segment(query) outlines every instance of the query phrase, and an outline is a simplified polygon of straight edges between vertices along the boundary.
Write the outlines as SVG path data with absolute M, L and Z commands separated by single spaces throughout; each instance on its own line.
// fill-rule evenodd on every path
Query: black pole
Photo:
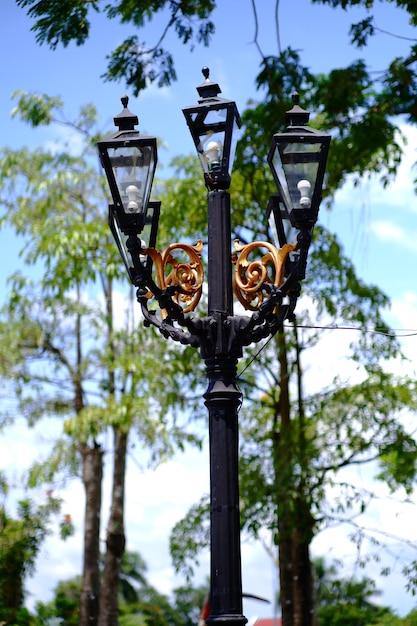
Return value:
M 236 381 L 238 353 L 232 353 L 229 347 L 227 317 L 233 315 L 232 276 L 231 254 L 230 197 L 226 191 L 215 190 L 208 193 L 208 314 L 215 322 L 215 337 L 210 355 L 205 355 L 208 389 L 204 396 L 209 415 L 210 465 L 211 549 L 210 614 L 206 621 L 210 626 L 220 622 L 232 626 L 244 626 L 248 620 L 243 616 L 242 602 L 242 589 L 240 532 L 238 457 L 238 412 L 243 398 Z

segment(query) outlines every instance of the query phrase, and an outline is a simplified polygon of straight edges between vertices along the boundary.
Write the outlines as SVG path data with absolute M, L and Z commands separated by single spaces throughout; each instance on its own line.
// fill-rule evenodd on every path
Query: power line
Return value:
M 353 326 L 349 326 L 334 324 L 332 325 L 298 324 L 298 328 L 314 329 L 325 330 L 342 330 L 359 331 L 372 334 L 379 334 L 384 336 L 401 338 L 404 337 L 417 336 L 417 329 L 396 329 L 382 330 L 377 328 L 375 329 L 371 329 Z M 284 325 L 285 328 L 290 328 L 290 325 Z
M 401 339 L 401 338 L 417 336 L 417 329 L 392 329 L 386 330 L 362 328 L 363 327 L 350 326 L 334 324 L 330 325 L 301 324 L 297 324 L 298 328 L 322 330 L 330 330 L 332 331 L 337 330 L 361 332 L 380 335 L 393 338 Z M 271 335 L 250 360 L 239 374 L 237 375 L 238 380 L 252 364 L 256 360 L 272 339 L 274 335 Z M 293 328 L 293 325 L 285 324 L 284 323 L 283 328 Z

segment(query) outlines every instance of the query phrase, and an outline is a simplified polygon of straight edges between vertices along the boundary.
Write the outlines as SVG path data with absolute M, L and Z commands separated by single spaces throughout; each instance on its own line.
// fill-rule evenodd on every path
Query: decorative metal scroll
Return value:
M 204 277 L 203 267 L 201 259 L 201 253 L 203 246 L 203 242 L 200 239 L 195 246 L 183 243 L 174 243 L 162 252 L 159 252 L 153 248 L 147 248 L 142 251 L 142 254 L 150 256 L 154 264 L 156 275 L 156 282 L 161 290 L 174 286 L 178 287 L 173 296 L 174 301 L 184 307 L 182 312 L 186 313 L 194 310 L 198 303 L 201 296 Z M 180 260 L 173 254 L 181 250 L 188 258 L 187 262 Z M 153 295 L 150 291 L 147 297 L 151 298 Z
M 236 238 L 234 245 L 236 251 L 232 256 L 233 263 L 235 264 L 234 285 L 234 291 L 238 299 L 245 309 L 253 311 L 258 310 L 265 297 L 265 284 L 267 283 L 279 286 L 283 283 L 284 276 L 285 262 L 290 252 L 296 250 L 297 246 L 294 244 L 285 244 L 279 249 L 269 242 L 258 241 L 241 246 Z M 254 260 L 250 260 L 250 256 L 252 252 L 261 248 L 266 249 L 267 253 L 260 258 L 258 253 L 258 258 Z

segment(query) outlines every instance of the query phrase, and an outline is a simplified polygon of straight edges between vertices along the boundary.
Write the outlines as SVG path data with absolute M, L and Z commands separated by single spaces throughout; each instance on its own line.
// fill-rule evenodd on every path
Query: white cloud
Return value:
M 390 222 L 384 221 L 373 221 L 370 226 L 370 231 L 374 234 L 379 238 L 385 241 L 395 241 L 401 243 L 405 243 L 410 235 L 402 228 L 397 225 Z
M 376 256 L 381 250 L 372 244 L 379 241 L 388 246 L 400 245 L 408 251 L 416 252 L 417 220 L 417 198 L 415 192 L 415 187 L 417 152 L 415 147 L 417 143 L 417 128 L 402 125 L 402 130 L 407 137 L 407 144 L 404 148 L 404 155 L 395 178 L 387 187 L 383 187 L 379 176 L 375 175 L 365 178 L 355 185 L 353 176 L 348 177 L 347 183 L 336 194 L 332 210 L 328 212 L 321 210 L 321 218 L 330 228 L 338 233 L 349 254 L 355 263 L 365 260 L 357 258 L 360 253 L 366 252 L 366 266 L 370 264 L 371 255 Z M 387 246 L 384 254 L 390 253 Z
M 153 100 L 157 95 L 158 99 L 162 99 L 168 101 L 172 100 L 174 97 L 172 87 L 168 86 L 158 86 L 157 83 L 149 83 L 144 91 L 141 91 L 140 100 Z M 132 108 L 133 104 L 129 101 L 129 109 L 133 110 Z
M 398 321 L 399 325 L 405 329 L 417 329 L 417 292 L 413 291 L 407 291 L 403 293 L 401 298 L 394 299 L 391 304 L 391 313 Z

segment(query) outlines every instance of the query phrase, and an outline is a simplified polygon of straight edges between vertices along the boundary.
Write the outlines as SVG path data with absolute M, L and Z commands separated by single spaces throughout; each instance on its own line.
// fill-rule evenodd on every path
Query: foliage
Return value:
M 58 583 L 54 591 L 55 597 L 50 603 L 36 602 L 36 621 L 38 626 L 48 626 L 54 623 L 65 624 L 67 626 L 78 626 L 79 622 L 79 608 L 81 592 L 81 576 L 77 577 Z
M 201 166 L 197 158 L 191 157 L 176 156 L 171 163 L 173 170 L 173 175 L 170 179 L 159 182 L 156 193 L 163 196 L 163 218 L 158 229 L 158 246 L 162 248 L 169 245 L 172 241 L 190 240 L 193 244 L 200 238 L 204 238 L 207 211 L 206 192 L 203 178 L 200 174 Z M 186 215 L 186 219 L 179 220 L 178 215 Z M 193 184 L 189 185 L 192 179 Z
M 297 336 L 297 328 L 290 329 L 264 347 L 257 360 L 241 379 L 246 401 L 241 412 L 240 429 L 242 441 L 240 455 L 241 514 L 243 527 L 257 538 L 268 528 L 276 544 L 278 540 L 277 513 L 282 507 L 293 526 L 302 523 L 302 517 L 313 528 L 305 532 L 317 532 L 336 520 L 364 509 L 368 500 L 367 492 L 338 480 L 338 472 L 350 464 L 364 464 L 377 458 L 380 465 L 379 478 L 386 481 L 394 491 L 401 486 L 411 493 L 417 469 L 417 446 L 412 434 L 408 433 L 400 420 L 403 410 L 416 410 L 417 389 L 414 381 L 393 376 L 382 369 L 381 362 L 400 356 L 398 343 L 385 324 L 383 313 L 388 304 L 387 298 L 377 287 L 364 284 L 347 258 L 335 236 L 321 227 L 317 227 L 310 257 L 309 277 L 304 289 L 315 305 L 308 300 L 308 309 L 299 311 L 297 326 L 305 326 L 302 346 Z M 358 366 L 358 379 L 355 383 L 337 376 L 329 387 L 302 397 L 302 408 L 297 401 L 285 406 L 285 379 L 297 385 L 300 352 L 317 346 L 324 335 L 323 324 L 330 327 L 348 323 L 358 329 L 350 347 L 350 357 Z M 207 526 L 207 500 L 203 498 L 172 531 L 171 550 L 177 567 L 189 575 L 193 572 L 190 561 L 208 541 Z M 334 502 L 326 501 L 329 488 L 338 489 L 338 496 Z M 285 376 L 283 369 L 284 351 L 286 367 Z M 309 513 L 303 513 L 303 502 Z
M 363 284 L 332 234 L 317 228 L 310 264 L 311 281 L 306 284 L 306 291 L 313 300 L 310 310 L 299 315 L 299 326 L 350 323 L 358 330 L 349 355 L 358 368 L 354 381 L 336 378 L 328 388 L 304 397 L 300 355 L 304 349 L 315 346 L 322 333 L 313 329 L 305 332 L 301 343 L 296 326 L 281 333 L 262 352 L 256 363 L 259 371 L 247 370 L 242 380 L 249 406 L 242 411 L 242 511 L 245 527 L 256 537 L 265 526 L 281 550 L 297 536 L 308 564 L 308 546 L 315 532 L 338 514 L 365 509 L 367 499 L 360 490 L 338 482 L 337 472 L 351 463 L 380 462 L 380 476 L 394 489 L 401 485 L 410 492 L 415 477 L 417 449 L 413 437 L 407 432 L 400 419 L 404 409 L 415 409 L 416 391 L 414 382 L 387 374 L 382 363 L 398 355 L 398 346 L 391 336 L 382 316 L 388 300 L 376 287 Z M 317 111 L 312 123 L 330 131 L 333 136 L 327 183 L 328 198 L 353 174 L 358 182 L 369 172 L 376 172 L 385 185 L 394 176 L 403 153 L 399 114 L 410 123 L 416 123 L 415 91 L 415 45 L 407 56 L 395 59 L 376 78 L 361 58 L 344 68 L 335 68 L 326 76 L 313 74 L 295 50 L 288 48 L 275 56 L 261 55 L 261 66 L 256 85 L 263 95 L 263 102 L 251 102 L 243 117 L 246 130 L 237 155 L 238 176 L 233 201 L 240 228 L 257 234 L 266 232 L 266 217 L 258 208 L 265 207 L 271 176 L 260 165 L 277 119 L 283 119 L 289 93 L 295 89 L 303 93 L 302 105 Z M 124 78 L 136 93 L 145 86 L 147 78 L 163 85 L 175 77 L 172 55 L 157 46 L 147 51 L 133 34 L 111 55 L 107 79 Z M 60 42 L 66 45 L 74 38 L 79 45 L 89 36 L 88 11 L 101 9 L 98 4 L 70 0 L 61 20 L 55 6 L 33 0 L 16 0 L 34 18 L 39 40 L 54 47 Z M 125 2 L 105 7 L 109 18 L 121 17 L 123 21 L 142 28 L 155 11 L 167 6 L 164 2 L 134 4 Z M 371 12 L 375 3 L 368 0 L 320 0 L 332 7 L 364 6 L 370 13 L 365 21 L 351 26 L 352 42 L 361 49 L 378 30 Z M 200 18 L 207 19 L 215 3 L 200 3 L 201 12 L 191 3 L 170 3 L 172 22 L 183 42 L 191 41 L 194 31 L 175 21 L 187 6 Z M 176 191 L 185 189 L 196 206 L 202 206 L 194 197 L 191 162 L 178 162 L 184 177 L 166 189 L 168 202 L 174 208 Z M 105 410 L 81 412 L 88 438 L 96 438 L 96 425 L 106 424 Z M 392 0 L 393 6 L 406 8 L 412 22 L 416 22 L 415 6 L 400 0 Z M 338 486 L 339 498 L 326 509 L 327 488 Z M 79 243 L 64 236 L 63 258 Z M 177 527 L 173 545 L 181 554 L 181 527 Z M 73 259 L 75 275 L 90 271 Z M 199 528 L 193 550 L 206 540 Z M 192 230 L 198 225 L 198 211 L 191 217 Z M 203 512 L 194 509 L 192 520 L 202 519 Z M 167 231 L 171 233 L 175 225 L 168 222 Z M 290 388 L 296 390 L 295 400 L 290 395 Z M 197 40 L 205 35 L 197 32 Z
M 338 624 L 348 626 L 367 625 L 376 624 L 380 626 L 413 626 L 413 611 L 405 618 L 398 617 L 387 607 L 375 603 L 374 599 L 379 597 L 381 593 L 376 587 L 375 582 L 367 577 L 357 578 L 353 576 L 348 577 L 342 576 L 338 567 L 334 564 L 328 566 L 323 556 L 313 559 L 316 587 L 316 594 L 318 610 L 318 622 L 324 626 L 334 626 Z
M 277 120 L 283 120 L 289 96 L 295 89 L 303 93 L 303 106 L 316 111 L 316 123 L 332 133 L 333 138 L 327 176 L 327 193 L 330 197 L 345 181 L 349 174 L 354 174 L 358 183 L 367 172 L 379 173 L 384 184 L 388 183 L 394 176 L 402 156 L 402 141 L 396 117 L 401 116 L 413 125 L 417 120 L 416 96 L 417 90 L 416 61 L 416 45 L 413 41 L 408 53 L 394 57 L 387 67 L 378 72 L 373 72 L 362 58 L 353 61 L 346 67 L 336 67 L 326 75 L 313 73 L 303 62 L 298 51 L 290 47 L 281 50 L 278 39 L 279 54 L 265 55 L 258 40 L 257 2 L 252 2 L 255 37 L 254 44 L 260 56 L 260 71 L 256 79 L 256 89 L 266 92 L 262 103 L 251 101 L 243 117 L 245 125 L 245 137 L 241 144 L 250 178 L 254 176 L 254 168 L 263 154 L 259 149 L 269 145 L 271 129 L 277 130 Z M 34 21 L 33 26 L 38 42 L 47 44 L 54 50 L 60 43 L 66 46 L 72 41 L 81 46 L 88 38 L 90 31 L 89 15 L 94 12 L 103 13 L 108 19 L 116 19 L 144 32 L 148 23 L 161 17 L 167 27 L 161 27 L 161 38 L 155 46 L 148 46 L 135 34 L 130 35 L 108 56 L 109 64 L 104 78 L 108 80 L 123 80 L 136 94 L 154 80 L 159 86 L 170 84 L 176 77 L 173 55 L 161 45 L 169 30 L 173 29 L 182 43 L 193 46 L 197 43 L 208 44 L 214 30 L 213 17 L 216 4 L 213 0 L 178 2 L 158 0 L 138 4 L 132 1 L 113 2 L 103 6 L 99 3 L 80 0 L 67 0 L 64 11 L 58 2 L 39 2 L 35 0 L 15 0 Z M 366 18 L 350 25 L 351 45 L 361 51 L 380 33 L 391 35 L 377 26 L 374 11 L 378 3 L 365 1 L 325 0 L 312 0 L 330 7 L 347 9 L 353 6 L 364 6 L 367 13 Z M 417 12 L 412 3 L 395 0 L 389 0 L 391 5 L 408 12 L 410 23 L 417 23 Z
M 51 515 L 58 513 L 60 506 L 60 501 L 49 494 L 44 504 L 35 504 L 31 499 L 19 500 L 16 517 L 10 517 L 3 505 L 0 509 L 0 612 L 1 618 L 11 624 L 17 624 L 21 626 L 29 626 L 33 624 L 28 611 L 23 607 L 24 597 L 24 578 L 34 572 L 36 558 L 42 543 L 50 531 L 49 523 Z
M 417 392 L 415 381 L 398 378 L 384 371 L 384 362 L 401 357 L 399 346 L 384 319 L 389 301 L 377 286 L 363 283 L 335 235 L 318 226 L 315 230 L 309 261 L 307 280 L 302 284 L 308 307 L 297 312 L 297 323 L 293 330 L 289 327 L 265 346 L 249 369 L 242 365 L 245 373 L 240 382 L 246 395 L 240 421 L 242 443 L 240 457 L 240 479 L 242 526 L 256 538 L 265 538 L 265 529 L 269 529 L 271 540 L 267 550 L 276 558 L 276 546 L 280 549 L 281 584 L 289 567 L 296 578 L 300 571 L 299 595 L 309 598 L 302 576 L 308 571 L 308 547 L 314 535 L 329 524 L 341 519 L 346 521 L 365 510 L 370 496 L 365 491 L 338 478 L 340 470 L 350 465 L 378 461 L 380 470 L 378 477 L 386 481 L 393 491 L 402 486 L 410 494 L 414 484 L 417 467 L 417 447 L 413 434 L 408 432 L 400 419 L 405 410 L 416 410 Z M 284 119 L 286 94 L 295 89 L 303 93 L 303 106 L 315 108 L 318 112 L 313 123 L 332 132 L 332 153 L 329 159 L 327 191 L 330 197 L 350 173 L 357 172 L 360 179 L 367 171 L 384 172 L 384 184 L 398 165 L 401 151 L 395 124 L 389 115 L 375 108 L 378 94 L 372 90 L 371 79 L 363 62 L 357 62 L 345 70 L 336 70 L 327 77 L 315 76 L 301 64 L 299 53 L 290 49 L 275 57 L 264 57 L 257 85 L 265 93 L 262 103 L 252 103 L 242 116 L 245 126 L 244 135 L 238 146 L 232 193 L 233 215 L 244 237 L 250 240 L 267 238 L 266 203 L 273 186 L 263 164 L 265 149 L 276 119 Z M 325 335 L 324 327 L 334 327 L 346 325 L 352 328 L 352 343 L 345 349 L 356 368 L 352 381 L 337 375 L 327 388 L 304 397 L 305 376 L 301 367 L 301 355 L 309 348 L 314 348 Z M 208 543 L 207 499 L 201 499 L 174 528 L 171 537 L 171 551 L 176 566 L 188 575 L 192 574 L 191 562 Z M 180 189 L 193 189 L 192 171 L 182 163 Z M 330 491 L 338 494 L 333 502 L 326 500 Z M 285 596 L 284 604 L 295 605 L 295 599 Z M 295 563 L 297 551 L 307 560 Z M 250 353 L 246 363 L 253 363 Z
M 84 328 L 88 328 L 89 342 L 84 350 L 82 375 L 84 379 L 95 375 L 103 364 L 111 365 L 119 378 L 116 382 L 117 388 L 130 387 L 129 402 L 138 402 L 135 412 L 143 415 L 147 405 L 142 394 L 134 393 L 138 384 L 147 386 L 150 398 L 158 397 L 156 386 L 162 382 L 160 376 L 144 380 L 143 371 L 154 372 L 152 365 L 156 357 L 143 346 L 153 344 L 157 335 L 143 334 L 140 328 L 114 329 L 111 346 L 101 354 L 94 341 L 105 335 L 106 316 L 95 296 L 102 277 L 109 281 L 121 278 L 122 270 L 101 206 L 105 204 L 104 183 L 90 164 L 89 152 L 94 145 L 95 137 L 91 132 L 95 117 L 93 108 L 83 107 L 79 117 L 69 127 L 90 136 L 80 155 L 72 156 L 66 151 L 52 152 L 5 149 L 0 157 L 0 200 L 3 207 L 3 218 L 25 239 L 22 247 L 23 261 L 29 265 L 38 262 L 45 270 L 40 284 L 36 284 L 21 273 L 15 273 L 10 279 L 11 290 L 3 330 L 7 334 L 14 348 L 3 356 L 3 372 L 12 371 L 16 380 L 26 383 L 29 377 L 35 382 L 34 369 L 40 370 L 39 363 L 47 357 L 55 366 L 55 380 L 63 391 L 67 386 L 56 379 L 59 370 L 63 368 L 73 379 L 76 374 L 70 355 L 76 347 L 71 337 L 78 316 L 82 316 Z M 64 117 L 60 102 L 53 98 L 20 92 L 16 109 L 21 117 L 35 126 Z M 108 410 L 93 403 L 78 414 L 77 421 L 67 421 L 67 432 L 78 437 L 83 429 L 94 435 L 89 424 L 94 421 L 108 426 L 122 421 L 128 407 L 118 406 L 116 398 L 110 397 Z M 37 413 L 71 413 L 71 405 L 63 392 L 61 399 L 47 399 Z M 169 372 L 176 366 L 172 359 L 176 352 L 160 341 L 159 348 L 167 373 L 165 381 L 174 379 Z M 165 386 L 165 393 L 159 396 L 163 404 L 160 409 L 161 419 L 175 398 L 180 401 L 182 394 Z M 182 351 L 180 369 L 186 374 L 190 351 Z M 104 392 L 109 390 L 105 372 L 97 387 Z M 46 376 L 39 376 L 43 395 L 47 384 Z M 75 297 L 74 293 L 81 285 L 84 292 Z M 28 407 L 33 410 L 36 404 L 25 399 Z M 140 352 L 143 358 L 136 359 L 131 356 Z M 26 325 L 18 324 L 24 316 Z M 91 189 L 97 190 L 97 195 L 92 195 Z
M 201 612 L 209 587 L 209 580 L 207 580 L 205 584 L 198 587 L 184 586 L 179 587 L 173 590 L 175 600 L 174 601 L 176 610 L 180 617 L 180 622 L 182 626 L 194 626 L 198 623 Z
M 84 0 L 66 0 L 65 5 L 58 1 L 49 2 L 34 0 L 15 0 L 19 6 L 27 10 L 28 16 L 34 20 L 32 29 L 36 34 L 36 39 L 39 44 L 45 44 L 54 49 L 60 44 L 67 47 L 72 40 L 78 45 L 82 45 L 88 39 L 91 26 L 89 18 L 91 13 L 102 13 L 109 19 L 115 19 L 131 25 L 133 29 L 146 29 L 146 25 L 154 19 L 157 13 L 162 15 L 161 37 L 157 43 L 149 45 L 136 35 L 129 36 L 107 57 L 109 61 L 104 78 L 110 81 L 123 79 L 136 95 L 150 82 L 155 82 L 160 87 L 171 84 L 176 78 L 176 74 L 173 55 L 162 46 L 163 41 L 170 30 L 174 31 L 180 42 L 189 46 L 192 50 L 196 44 L 208 45 L 214 30 L 214 24 L 209 18 L 216 5 L 215 0 L 191 0 L 176 2 L 169 0 L 148 0 L 138 3 L 134 0 L 111 1 L 103 5 L 95 0 L 88 2 Z
M 416 609 L 412 611 L 411 611 L 404 620 L 404 626 L 416 626 L 417 622 L 417 611 Z
M 380 476 L 394 491 L 402 486 L 410 494 L 414 484 L 417 467 L 417 447 L 413 435 L 406 430 L 400 419 L 404 410 L 416 410 L 417 392 L 415 381 L 395 377 L 385 371 L 383 363 L 401 357 L 399 345 L 384 320 L 389 299 L 374 285 L 367 285 L 360 278 L 335 235 L 318 226 L 315 230 L 309 261 L 307 280 L 302 284 L 308 307 L 297 312 L 297 324 L 284 330 L 259 353 L 251 368 L 242 367 L 245 373 L 240 381 L 246 399 L 241 412 L 240 484 L 242 525 L 252 536 L 263 539 L 272 557 L 276 558 L 276 546 L 280 548 L 281 577 L 290 567 L 295 578 L 300 571 L 299 593 L 307 598 L 309 594 L 302 577 L 309 568 L 307 560 L 296 563 L 297 554 L 308 554 L 308 546 L 316 533 L 337 520 L 347 521 L 365 510 L 370 496 L 365 491 L 338 478 L 340 470 L 349 465 L 379 460 Z M 251 105 L 244 113 L 245 133 L 239 144 L 232 190 L 234 216 L 248 240 L 264 239 L 267 229 L 265 207 L 272 183 L 263 166 L 264 147 L 275 119 L 284 116 L 284 95 L 294 89 L 302 90 L 312 104 L 316 87 L 325 83 L 300 65 L 299 53 L 289 50 L 277 57 L 264 59 L 264 68 L 258 78 L 258 86 L 265 90 L 263 103 Z M 347 351 L 357 370 L 353 382 L 336 375 L 328 387 L 304 397 L 303 391 L 306 377 L 302 372 L 300 359 L 306 350 L 319 345 L 325 334 L 324 327 L 335 327 L 348 324 L 355 332 Z M 176 566 L 188 575 L 192 574 L 191 562 L 208 543 L 207 499 L 203 498 L 174 528 L 171 537 L 171 551 Z M 341 153 L 330 158 L 329 186 L 331 194 L 350 170 L 343 141 L 355 134 L 352 125 L 363 119 L 357 114 L 367 103 L 355 101 L 351 105 L 357 108 L 337 140 L 332 142 Z M 358 83 L 366 80 L 364 67 L 359 62 L 349 73 L 349 81 Z M 320 110 L 317 123 L 325 126 L 331 115 L 336 119 L 337 102 L 331 102 L 335 109 Z M 343 96 L 341 90 L 348 78 L 348 74 L 338 77 L 341 102 L 346 102 L 352 84 Z M 364 151 L 364 168 L 379 170 Z M 360 141 L 354 138 L 360 152 L 360 142 L 369 140 L 359 124 Z M 284 603 L 295 605 L 295 598 L 285 596 Z M 265 529 L 269 530 L 271 542 L 266 544 Z M 327 499 L 330 492 L 338 494 L 334 501 Z M 375 127 L 373 136 L 380 142 L 379 131 Z M 376 144 L 371 154 L 382 155 Z M 285 544 L 291 544 L 284 556 Z M 188 189 L 194 188 L 189 178 Z M 355 85 L 358 94 L 363 92 Z
M 122 563 L 122 572 L 120 584 L 121 601 L 120 622 L 121 626 L 133 626 L 137 624 L 148 624 L 156 626 L 164 626 L 168 624 L 181 625 L 177 612 L 166 597 L 149 584 L 146 577 L 147 565 L 138 553 L 125 553 Z
M 25 271 L 16 272 L 9 280 L 10 295 L 0 314 L 0 375 L 13 386 L 17 406 L 30 425 L 48 416 L 63 419 L 63 433 L 48 459 L 37 459 L 27 476 L 31 486 L 53 482 L 59 476 L 78 476 L 81 468 L 85 489 L 94 488 L 87 472 L 89 459 L 98 452 L 102 457 L 102 446 L 110 429 L 114 435 L 114 479 L 119 482 L 113 490 L 113 500 L 123 494 L 124 468 L 130 433 L 132 447 L 138 439 L 145 448 L 139 461 L 142 467 L 160 463 L 188 443 L 199 444 L 199 440 L 182 418 L 182 410 L 198 384 L 195 377 L 197 355 L 192 351 L 165 345 L 164 340 L 155 332 L 143 333 L 143 328 L 136 323 L 129 292 L 123 284 L 121 264 L 106 222 L 104 182 L 91 164 L 96 161 L 94 108 L 83 107 L 77 119 L 67 125 L 69 143 L 75 133 L 82 138 L 81 149 L 74 154 L 66 144 L 59 150 L 3 150 L 0 155 L 0 190 L 1 220 L 20 236 Z M 33 126 L 66 119 L 59 99 L 18 92 L 16 113 Z M 123 502 L 112 503 L 109 533 L 117 534 L 123 544 Z M 86 510 L 101 504 L 99 483 L 93 500 L 87 493 Z M 91 559 L 89 573 L 98 582 L 98 555 Z M 72 532 L 72 520 L 68 516 L 61 525 L 61 533 L 66 535 Z M 89 528 L 86 523 L 85 540 L 95 540 L 98 530 Z M 83 595 L 99 597 L 83 582 Z M 37 268 L 34 280 L 27 277 L 28 266 Z M 100 520 L 100 511 L 95 511 L 87 519 Z M 121 308 L 116 310 L 116 295 L 120 294 Z M 92 556 L 97 550 L 89 546 L 85 553 Z M 114 564 L 104 567 L 114 575 Z M 106 583 L 110 595 L 116 586 Z M 100 483 L 100 474 L 95 472 L 94 479 Z M 182 381 L 173 373 L 183 373 Z M 189 378 L 186 394 L 183 384 Z
M 146 576 L 147 566 L 140 554 L 133 552 L 125 552 L 122 559 L 120 581 L 119 585 L 120 609 L 118 620 L 121 626 L 133 626 L 142 625 L 167 626 L 172 624 L 179 626 L 193 626 L 197 623 L 207 586 L 195 588 L 189 587 L 180 587 L 174 591 L 174 600 L 170 601 L 149 584 Z M 76 577 L 68 580 L 59 582 L 54 591 L 54 598 L 48 603 L 38 602 L 36 606 L 36 626 L 51 626 L 56 623 L 63 624 L 67 626 L 78 626 L 79 620 L 79 604 L 81 592 L 81 577 Z
M 127 606 L 121 605 L 121 613 L 120 622 L 121 626 L 133 626 L 136 624 L 144 623 L 150 626 L 167 626 L 172 624 L 174 626 L 182 626 L 181 618 L 177 613 L 174 607 L 172 607 L 167 597 L 160 593 L 152 587 L 141 588 L 139 601 Z
M 320 623 L 324 626 L 367 626 L 373 624 L 380 624 L 382 619 L 393 620 L 388 623 L 395 623 L 396 618 L 388 608 L 376 605 L 371 602 L 371 598 L 380 594 L 372 580 L 365 578 L 358 580 L 353 577 L 344 579 L 333 577 L 321 589 L 318 599 L 318 616 Z
M 174 525 L 170 537 L 170 552 L 175 566 L 177 570 L 181 570 L 189 582 L 194 573 L 194 565 L 198 565 L 198 555 L 200 551 L 208 546 L 210 540 L 209 527 L 210 509 L 208 495 L 201 497 L 199 502 L 192 506 L 187 512 L 186 516 Z

